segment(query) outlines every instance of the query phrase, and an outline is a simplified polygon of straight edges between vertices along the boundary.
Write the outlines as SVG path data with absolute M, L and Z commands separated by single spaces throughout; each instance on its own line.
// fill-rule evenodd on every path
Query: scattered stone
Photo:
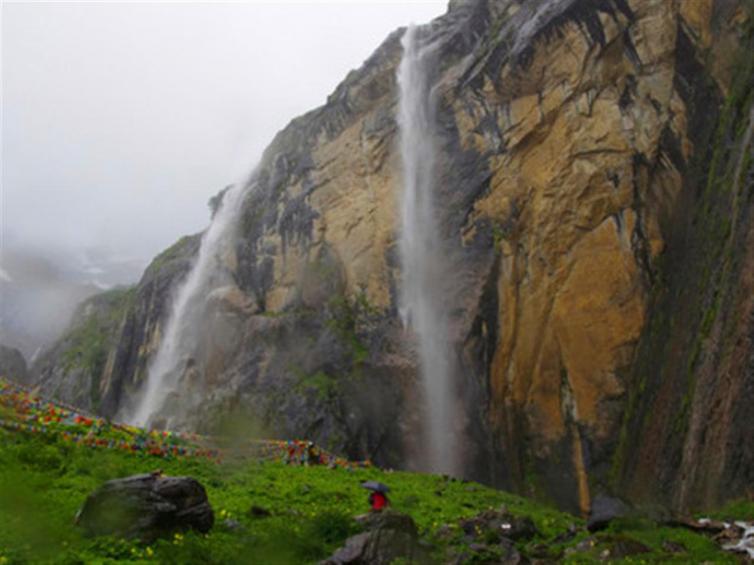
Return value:
M 367 531 L 351 537 L 346 540 L 344 547 L 340 548 L 329 558 L 321 563 L 325 565 L 336 565 L 366 563 L 373 565 L 386 565 L 396 560 L 402 559 L 414 563 L 422 563 L 427 562 L 426 552 L 421 546 L 418 539 L 418 531 L 416 525 L 410 516 L 392 511 L 383 511 L 369 514 L 360 521 Z
M 684 545 L 670 540 L 665 540 L 661 545 L 662 549 L 667 552 L 676 554 L 680 553 L 684 553 L 687 551 Z
M 502 550 L 501 557 L 501 562 L 507 565 L 517 565 L 527 563 L 527 561 L 516 548 L 515 543 L 511 540 L 505 539 L 501 542 L 500 546 Z M 539 555 L 539 551 L 540 547 L 538 546 L 537 548 L 533 548 L 533 553 Z
M 568 530 L 558 535 L 553 541 L 554 544 L 558 544 L 565 543 L 569 541 L 575 537 L 579 531 L 579 528 L 574 524 L 570 524 Z
M 721 544 L 737 541 L 742 538 L 742 533 L 740 529 L 734 525 L 726 523 L 726 528 L 714 536 L 713 540 L 719 544 Z
M 593 500 L 589 518 L 587 522 L 587 529 L 592 532 L 604 529 L 613 519 L 624 517 L 628 514 L 629 510 L 628 506 L 619 499 L 602 495 L 599 495 Z
M 623 536 L 611 536 L 604 539 L 605 542 L 609 543 L 609 548 L 601 553 L 601 557 L 605 559 L 623 559 L 635 555 L 651 552 L 651 548 L 634 539 Z
M 729 543 L 722 546 L 722 549 L 729 551 L 740 553 L 744 553 L 748 555 L 749 559 L 754 560 L 754 524 L 739 521 L 734 524 L 740 529 L 740 538 L 734 543 Z
M 570 555 L 575 553 L 588 552 L 592 550 L 596 546 L 597 542 L 596 538 L 592 536 L 584 539 L 574 546 L 566 549 L 565 552 L 566 555 Z
M 76 517 L 76 524 L 83 528 L 88 536 L 113 535 L 128 538 L 137 538 L 149 543 L 160 537 L 169 537 L 173 532 L 194 529 L 202 533 L 208 532 L 214 524 L 214 515 L 203 486 L 195 479 L 188 477 L 169 477 L 154 472 L 108 481 L 88 496 Z
M 436 531 L 435 535 L 438 539 L 445 540 L 450 538 L 454 535 L 451 526 L 448 524 L 442 524 Z
M 223 526 L 226 530 L 230 531 L 235 532 L 241 531 L 243 528 L 242 524 L 238 520 L 228 518 L 223 521 Z
M 256 505 L 252 505 L 248 513 L 251 517 L 256 518 L 263 518 L 271 516 L 271 512 L 267 509 Z
M 531 518 L 514 516 L 503 506 L 500 510 L 487 510 L 469 519 L 461 520 L 460 525 L 466 535 L 466 539 L 470 542 L 479 541 L 495 544 L 499 543 L 504 539 L 516 541 L 527 540 L 537 535 L 538 531 Z
M 728 526 L 723 522 L 711 520 L 707 518 L 702 518 L 698 520 L 694 520 L 693 518 L 677 518 L 666 521 L 666 525 L 673 527 L 682 527 L 699 533 L 714 534 L 718 534 L 725 530 Z

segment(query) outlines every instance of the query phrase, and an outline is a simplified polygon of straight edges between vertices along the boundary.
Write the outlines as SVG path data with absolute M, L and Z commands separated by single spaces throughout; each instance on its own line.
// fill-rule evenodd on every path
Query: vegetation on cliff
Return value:
M 42 357 L 36 365 L 36 373 L 42 373 L 48 379 L 52 394 L 57 394 L 61 388 L 70 387 L 79 391 L 78 403 L 97 410 L 100 400 L 101 378 L 104 372 L 114 341 L 120 333 L 126 314 L 134 303 L 136 292 L 134 288 L 117 288 L 99 294 L 83 302 L 76 311 L 72 324 L 69 330 L 53 349 Z
M 689 80 L 684 91 L 696 123 L 694 142 L 700 149 L 688 162 L 676 154 L 687 188 L 675 216 L 668 251 L 659 257 L 652 269 L 653 285 L 649 319 L 637 353 L 618 449 L 613 461 L 613 487 L 645 500 L 661 501 L 679 508 L 714 506 L 750 485 L 754 455 L 747 430 L 753 412 L 748 411 L 752 397 L 745 382 L 752 375 L 747 365 L 751 286 L 748 281 L 754 265 L 750 252 L 754 218 L 751 196 L 754 185 L 754 139 L 754 59 L 750 56 L 754 45 L 754 2 L 746 2 L 748 16 L 741 30 L 740 45 L 730 62 L 734 75 L 725 98 L 701 63 L 688 56 L 683 62 Z M 677 468 L 699 469 L 677 477 Z

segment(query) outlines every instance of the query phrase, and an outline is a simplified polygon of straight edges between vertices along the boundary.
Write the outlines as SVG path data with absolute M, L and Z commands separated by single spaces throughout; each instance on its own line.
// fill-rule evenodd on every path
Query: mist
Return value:
M 104 247 L 117 253 L 147 260 L 180 236 L 203 229 L 208 221 L 207 199 L 251 169 L 274 134 L 297 115 L 318 106 L 351 69 L 358 67 L 393 29 L 413 21 L 424 21 L 444 11 L 444 2 L 423 3 L 342 4 L 4 4 L 2 21 L 3 79 L 3 234 L 7 245 L 15 242 L 73 248 Z
M 4 3 L 2 9 L 2 181 L 0 232 L 0 340 L 8 339 L 8 321 L 23 325 L 23 338 L 12 335 L 15 346 L 39 332 L 47 316 L 56 318 L 40 338 L 31 339 L 36 347 L 65 324 L 78 301 L 103 288 L 135 282 L 150 259 L 181 236 L 203 230 L 209 222 L 208 198 L 250 171 L 273 136 L 294 117 L 320 105 L 350 70 L 358 67 L 394 28 L 424 22 L 445 11 L 445 1 L 424 2 L 278 3 L 220 4 Z M 44 307 L 32 317 L 17 298 L 21 284 L 26 305 L 34 303 L 35 295 L 26 270 L 17 265 L 43 262 L 54 277 L 37 277 L 34 282 L 45 287 Z

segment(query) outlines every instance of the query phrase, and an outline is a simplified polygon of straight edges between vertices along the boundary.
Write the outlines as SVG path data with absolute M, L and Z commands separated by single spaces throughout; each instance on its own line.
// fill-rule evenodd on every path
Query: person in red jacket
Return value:
M 361 483 L 361 487 L 370 491 L 368 501 L 370 505 L 370 511 L 375 512 L 382 511 L 388 507 L 390 503 L 387 496 L 390 489 L 387 485 L 376 481 L 366 481 Z
M 374 491 L 369 494 L 369 502 L 372 511 L 380 511 L 384 509 L 389 505 L 389 501 L 386 494 L 381 492 Z

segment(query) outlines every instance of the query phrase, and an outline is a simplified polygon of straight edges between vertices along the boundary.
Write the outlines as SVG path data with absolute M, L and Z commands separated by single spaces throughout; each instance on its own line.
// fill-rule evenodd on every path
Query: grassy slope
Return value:
M 542 536 L 519 548 L 531 554 L 537 544 L 546 544 L 553 555 L 589 536 L 584 531 L 565 544 L 553 544 L 554 538 L 580 520 L 524 499 L 472 483 L 444 479 L 437 476 L 367 469 L 351 470 L 290 466 L 278 462 L 219 464 L 203 459 L 162 459 L 149 456 L 72 445 L 44 436 L 0 432 L 0 564 L 23 562 L 90 563 L 158 561 L 168 563 L 304 563 L 322 560 L 356 530 L 351 517 L 367 511 L 366 492 L 358 486 L 362 480 L 375 479 L 388 483 L 393 488 L 392 499 L 395 508 L 413 516 L 424 536 L 438 548 L 437 560 L 448 545 L 463 547 L 457 519 L 506 503 L 511 512 L 532 517 Z M 161 467 L 166 474 L 195 476 L 205 485 L 217 517 L 215 529 L 207 536 L 188 534 L 146 546 L 114 539 L 83 539 L 71 522 L 86 494 L 107 479 L 148 471 Z M 603 542 L 590 551 L 571 555 L 566 561 L 576 563 L 594 562 L 611 538 L 628 535 L 658 550 L 634 558 L 633 562 L 666 562 L 674 558 L 658 549 L 666 539 L 682 543 L 690 552 L 676 558 L 677 562 L 702 562 L 734 562 L 732 556 L 720 553 L 709 540 L 682 530 L 659 528 L 650 522 L 628 521 L 599 536 Z M 448 538 L 437 539 L 436 532 L 443 523 L 454 525 Z M 253 504 L 271 512 L 269 517 L 254 517 L 248 513 Z M 232 532 L 223 523 L 227 517 L 240 522 L 242 530 Z M 483 562 L 482 556 L 470 554 L 473 562 Z

